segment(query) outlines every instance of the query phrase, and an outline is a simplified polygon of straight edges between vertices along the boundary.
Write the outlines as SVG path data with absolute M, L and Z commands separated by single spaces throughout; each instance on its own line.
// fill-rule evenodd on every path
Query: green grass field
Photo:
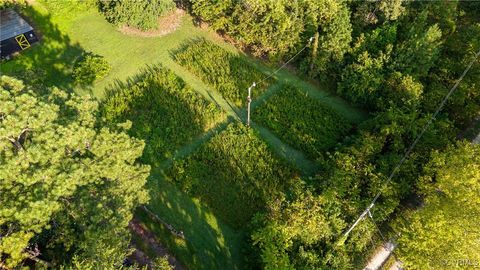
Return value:
M 194 26 L 190 15 L 185 15 L 179 28 L 174 32 L 164 36 L 144 38 L 124 35 L 108 22 L 93 8 L 81 4 L 75 5 L 68 1 L 37 1 L 22 11 L 41 35 L 41 42 L 21 54 L 13 60 L 1 64 L 1 75 L 16 75 L 31 84 L 39 83 L 71 90 L 79 94 L 90 94 L 101 100 L 105 97 L 105 89 L 119 81 L 126 81 L 148 65 L 162 64 L 184 80 L 192 89 L 220 107 L 226 112 L 229 122 L 245 119 L 245 110 L 232 106 L 212 87 L 206 84 L 202 80 L 174 61 L 172 53 L 188 41 L 198 38 L 204 38 L 232 53 L 244 58 L 265 74 L 269 74 L 273 69 L 256 60 L 239 53 L 232 45 L 226 43 L 211 31 Z M 174 237 L 169 231 L 140 211 L 136 215 L 180 261 L 189 269 L 243 269 L 247 267 L 243 254 L 246 243 L 246 231 L 229 225 L 217 214 L 221 209 L 213 209 L 196 194 L 183 192 L 176 185 L 171 183 L 163 172 L 180 159 L 185 158 L 189 161 L 200 159 L 195 154 L 196 149 L 207 143 L 216 132 L 209 131 L 193 139 L 191 143 L 183 146 L 169 159 L 164 160 L 153 169 L 147 185 L 152 197 L 148 207 L 164 220 L 185 233 L 185 240 Z M 262 96 L 254 94 L 253 109 L 262 104 L 263 100 L 277 94 L 280 89 L 279 85 L 287 83 L 308 92 L 310 98 L 321 100 L 354 124 L 366 118 L 366 114 L 352 107 L 330 93 L 305 81 L 284 69 L 273 77 L 277 83 L 266 88 Z M 84 52 L 91 52 L 105 57 L 112 67 L 110 73 L 104 78 L 87 87 L 74 86 L 71 74 L 74 63 Z M 259 125 L 254 120 L 253 127 L 275 155 L 285 159 L 304 174 L 314 174 L 317 169 L 304 153 L 291 147 L 289 142 L 283 141 L 267 128 Z M 228 123 L 223 122 L 212 129 L 221 132 Z M 214 193 L 214 200 L 221 200 L 220 194 Z

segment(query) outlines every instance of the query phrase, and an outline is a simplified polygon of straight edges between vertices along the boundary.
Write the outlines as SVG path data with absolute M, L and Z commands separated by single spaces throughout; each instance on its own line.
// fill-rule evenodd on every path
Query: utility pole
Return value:
M 252 99 L 251 98 L 251 91 L 256 85 L 256 83 L 254 81 L 253 84 L 248 88 L 247 105 L 247 124 L 246 122 L 247 127 L 250 127 L 250 121 L 251 103 Z

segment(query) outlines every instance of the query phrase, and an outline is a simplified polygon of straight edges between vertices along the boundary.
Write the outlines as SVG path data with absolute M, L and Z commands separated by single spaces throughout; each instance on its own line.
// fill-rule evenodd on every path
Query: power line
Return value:
M 480 54 L 480 49 L 475 55 L 473 59 L 469 64 L 455 84 L 444 98 L 435 112 L 411 145 L 405 153 L 401 160 L 395 167 L 370 204 L 344 234 L 342 238 L 346 238 L 350 233 L 358 224 L 358 223 L 364 219 L 366 215 L 370 213 L 370 211 L 374 206 L 376 202 L 383 192 L 385 188 L 391 181 L 410 154 L 413 149 L 416 145 L 427 129 L 433 122 L 436 118 L 438 114 L 443 108 L 447 101 L 456 89 L 465 76 L 471 68 Z
M 292 57 L 281 66 L 272 73 L 263 79 L 259 82 L 257 83 L 259 84 L 272 77 L 287 65 L 295 58 L 301 53 L 308 47 L 309 47 L 314 38 L 313 36 L 311 37 L 310 37 L 307 44 L 301 49 Z
M 259 83 L 253 82 L 252 85 L 248 88 L 247 105 L 247 122 L 246 124 L 248 128 L 250 125 L 251 101 L 252 102 L 251 96 L 251 92 L 254 87 L 258 84 L 260 84 L 272 77 L 276 74 L 287 65 L 308 47 L 309 47 L 314 38 L 313 36 L 309 38 L 308 43 L 293 56 L 281 66 L 278 68 L 273 72 L 258 82 Z

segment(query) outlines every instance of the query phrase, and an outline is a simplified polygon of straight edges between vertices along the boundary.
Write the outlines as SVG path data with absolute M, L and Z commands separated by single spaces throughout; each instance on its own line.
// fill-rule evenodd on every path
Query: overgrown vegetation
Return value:
M 215 136 L 190 157 L 175 162 L 168 174 L 170 180 L 176 183 L 183 190 L 207 203 L 216 215 L 220 217 L 228 224 L 237 229 L 244 228 L 255 213 L 263 211 L 278 199 L 282 197 L 284 192 L 293 181 L 300 181 L 295 178 L 296 172 L 282 161 L 278 160 L 270 151 L 267 146 L 254 131 L 241 124 L 231 124 L 226 129 Z
M 352 17 L 355 42 L 343 61 L 335 68 L 343 73 L 338 79 L 338 92 L 352 101 L 363 105 L 372 111 L 374 118 L 362 124 L 355 135 L 347 137 L 331 156 L 324 161 L 322 173 L 310 182 L 313 196 L 318 196 L 318 200 L 328 202 L 318 207 L 322 209 L 315 218 L 304 216 L 303 208 L 291 208 L 292 202 L 287 202 L 276 212 L 280 213 L 287 209 L 294 209 L 286 215 L 276 214 L 274 209 L 261 221 L 253 235 L 257 245 L 261 250 L 261 259 L 265 268 L 352 269 L 358 268 L 370 246 L 370 239 L 376 237 L 375 225 L 367 221 L 361 222 L 346 240 L 333 235 L 341 235 L 367 206 L 379 190 L 383 191 L 372 213 L 376 222 L 388 226 L 389 220 L 395 212 L 402 212 L 401 201 L 418 195 L 417 188 L 424 168 L 431 158 L 431 151 L 442 152 L 454 140 L 458 130 L 480 113 L 478 97 L 472 87 L 478 83 L 478 61 L 461 83 L 462 89 L 454 94 L 446 106 L 446 110 L 437 117 L 388 186 L 382 185 L 440 103 L 474 55 L 480 48 L 478 26 L 478 3 L 448 2 L 447 9 L 439 13 L 439 4 L 423 2 L 409 3 L 396 2 L 389 9 L 379 1 L 374 3 L 352 2 L 351 7 L 357 16 Z M 318 226 L 324 226 L 327 233 L 320 238 L 312 239 L 301 233 L 302 226 L 294 226 L 286 221 L 303 218 L 303 225 L 310 220 Z M 310 204 L 307 191 L 296 205 Z M 446 231 L 455 235 L 455 228 L 442 227 Z M 442 254 L 442 246 L 437 246 L 438 254 Z M 416 244 L 412 242 L 412 249 L 404 249 L 409 253 Z M 458 43 L 458 37 L 462 35 L 462 44 Z M 431 241 L 436 241 L 430 233 Z M 460 110 L 459 104 L 466 108 Z M 406 247 L 410 240 L 405 240 Z
M 97 80 L 101 79 L 107 75 L 111 68 L 110 64 L 101 56 L 89 53 L 85 53 L 80 60 L 78 60 L 73 69 L 72 75 L 76 84 L 84 86 L 93 84 Z
M 410 211 L 401 217 L 396 227 L 403 234 L 399 240 L 400 258 L 406 267 L 424 269 L 474 268 L 480 263 L 480 227 L 480 200 L 478 195 L 480 191 L 480 145 L 473 145 L 468 142 L 459 142 L 455 145 L 452 145 L 443 152 L 435 152 L 425 169 L 419 185 L 421 194 L 425 196 L 425 205 L 417 211 Z
M 234 123 L 202 145 L 200 139 L 186 149 L 201 146 L 185 159 L 173 160 L 173 168 L 156 168 L 148 184 L 153 199 L 150 205 L 154 212 L 185 232 L 186 239 L 170 238 L 170 231 L 146 217 L 142 218 L 180 260 L 193 269 L 233 269 L 243 267 L 270 269 L 359 269 L 379 238 L 377 226 L 384 233 L 392 218 L 406 214 L 406 220 L 392 230 L 402 232 L 398 255 L 410 267 L 441 268 L 437 261 L 442 257 L 457 259 L 461 255 L 477 261 L 478 246 L 467 235 L 476 237 L 477 219 L 468 216 L 479 211 L 476 187 L 478 172 L 478 147 L 454 142 L 459 130 L 469 126 L 480 113 L 479 66 L 478 59 L 431 126 L 423 132 L 423 127 L 480 47 L 480 5 L 474 1 L 409 1 L 395 0 L 361 1 L 306 0 L 300 1 L 226 1 L 198 0 L 187 3 L 193 14 L 245 51 L 276 61 L 288 60 L 313 37 L 312 41 L 290 64 L 299 71 L 324 83 L 335 86 L 338 94 L 369 111 L 372 118 L 351 129 L 331 111 L 303 94 L 304 84 L 295 79 L 296 88 L 271 89 L 271 98 L 258 108 L 257 118 L 280 138 L 275 145 L 292 144 L 313 159 L 323 152 L 318 173 L 301 181 L 294 170 L 273 156 L 255 131 Z M 71 90 L 73 62 L 85 51 L 80 45 L 106 57 L 116 72 L 95 86 L 101 93 L 104 83 L 130 75 L 137 67 L 160 60 L 231 112 L 218 93 L 240 108 L 250 84 L 264 77 L 245 56 L 228 52 L 205 40 L 193 40 L 169 54 L 193 34 L 207 37 L 211 34 L 188 24 L 178 36 L 149 39 L 126 37 L 117 32 L 85 2 L 73 4 L 57 1 L 45 4 L 33 3 L 38 10 L 25 5 L 23 12 L 41 27 L 43 42 L 0 68 L 4 74 L 21 73 L 36 92 L 18 96 L 11 86 L 2 94 L 6 105 L 0 108 L 0 131 L 4 153 L 0 160 L 0 171 L 1 211 L 0 267 L 22 265 L 57 268 L 121 268 L 128 238 L 124 230 L 134 207 L 146 200 L 142 189 L 145 178 L 143 167 L 135 163 L 141 152 L 141 143 L 118 130 L 129 126 L 121 123 L 131 118 L 133 127 L 130 133 L 147 141 L 142 161 L 156 166 L 175 151 L 226 118 L 218 108 L 197 94 L 170 71 L 157 67 L 124 84 L 114 86 L 102 110 L 104 121 L 93 124 L 91 112 L 97 113 L 96 103 L 89 99 L 67 98 L 65 93 L 56 90 L 44 97 L 37 94 L 49 88 L 43 82 Z M 152 1 L 126 2 L 102 2 L 106 6 L 119 4 L 118 14 L 153 17 Z M 346 239 L 340 237 L 380 190 L 381 194 L 370 212 L 376 224 L 369 218 L 362 220 Z M 383 184 L 420 132 L 423 136 L 389 184 Z M 406 210 L 409 200 L 423 200 L 424 208 Z M 193 73 L 217 91 L 213 92 L 196 83 Z M 268 82 L 255 88 L 255 98 L 273 82 Z M 265 140 L 275 140 L 266 129 L 261 129 Z M 244 235 L 251 232 L 251 242 L 244 241 Z M 288 75 L 279 79 L 286 82 L 293 78 Z M 185 72 L 174 60 L 192 72 Z M 251 251 L 242 255 L 242 249 Z
M 183 45 L 181 48 L 174 52 L 174 57 L 177 62 L 201 78 L 202 80 L 211 85 L 226 99 L 239 107 L 245 104 L 247 90 L 253 82 L 259 82 L 266 76 L 258 70 L 243 57 L 230 53 L 211 42 L 204 39 L 196 39 Z M 255 89 L 256 95 L 261 95 L 273 80 L 268 80 L 260 82 Z
M 113 24 L 121 26 L 124 25 L 134 27 L 142 30 L 157 29 L 158 27 L 158 21 L 159 17 L 171 11 L 175 8 L 175 2 L 172 0 L 151 0 L 147 1 L 129 0 L 117 0 L 113 1 L 109 0 L 98 0 L 100 10 L 108 21 Z
M 206 131 L 225 119 L 225 115 L 219 107 L 191 89 L 185 82 L 171 71 L 161 66 L 154 66 L 145 70 L 126 83 L 118 83 L 107 91 L 107 96 L 105 100 L 102 112 L 108 123 L 119 123 L 128 120 L 132 121 L 132 127 L 129 132 L 132 136 L 146 140 L 146 145 L 142 160 L 156 167 L 164 159 L 172 156 L 179 147 L 187 143 L 197 136 Z
M 324 71 L 330 60 L 339 60 L 346 51 L 351 38 L 351 27 L 348 8 L 345 3 L 338 1 L 322 1 L 314 0 L 292 1 L 287 0 L 269 1 L 246 0 L 242 1 L 221 1 L 200 0 L 192 2 L 193 13 L 210 24 L 212 28 L 233 37 L 242 46 L 246 47 L 258 56 L 267 56 L 276 59 L 293 54 L 300 47 L 306 44 L 309 37 L 316 36 L 314 46 L 316 51 L 313 58 L 307 57 L 301 59 L 305 71 L 309 70 L 311 65 Z M 314 76 L 320 76 L 317 69 Z
M 283 85 L 281 90 L 278 93 L 262 103 L 254 111 L 254 119 L 263 125 L 275 132 L 281 139 L 307 154 L 312 159 L 318 159 L 324 152 L 337 144 L 349 131 L 352 126 L 350 122 L 325 104 L 320 101 L 308 96 L 308 93 L 291 85 Z

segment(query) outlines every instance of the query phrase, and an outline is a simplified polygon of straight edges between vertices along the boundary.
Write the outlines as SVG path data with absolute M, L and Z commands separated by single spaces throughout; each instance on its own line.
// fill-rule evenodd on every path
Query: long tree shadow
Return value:
M 28 84 L 36 85 L 55 86 L 71 91 L 73 87 L 72 69 L 75 62 L 82 54 L 85 50 L 77 43 L 73 43 L 67 34 L 62 32 L 56 24 L 52 22 L 52 15 L 40 12 L 34 7 L 28 5 L 19 11 L 23 17 L 33 26 L 35 31 L 40 37 L 40 41 L 28 49 L 22 52 L 11 60 L 1 64 L 1 74 L 13 76 L 23 79 Z
M 143 155 L 142 161 L 154 167 L 148 185 L 152 200 L 150 206 L 156 214 L 177 229 L 184 231 L 186 240 L 172 236 L 165 224 L 157 222 L 138 209 L 137 215 L 160 239 L 174 254 L 180 260 L 188 265 L 195 265 L 194 269 L 220 269 L 225 265 L 234 270 L 239 263 L 232 262 L 232 256 L 240 259 L 239 250 L 231 250 L 239 246 L 242 238 L 241 233 L 236 232 L 224 225 L 216 224 L 216 219 L 211 212 L 170 183 L 164 180 L 160 173 L 162 167 L 169 166 L 172 159 L 186 155 L 207 139 L 223 128 L 230 121 L 215 103 L 207 101 L 204 97 L 194 91 L 180 78 L 171 71 L 160 66 L 151 66 L 123 82 L 118 80 L 108 87 L 101 111 L 106 120 L 113 125 L 129 120 L 133 123 L 129 133 L 133 136 L 144 140 L 146 144 Z M 237 244 L 226 243 L 232 241 Z
M 155 167 L 160 166 L 162 161 L 174 157 L 176 153 L 183 145 L 187 145 L 200 135 L 212 128 L 218 123 L 225 119 L 225 114 L 219 107 L 191 89 L 182 79 L 169 70 L 160 66 L 148 67 L 138 74 L 129 78 L 126 82 L 116 81 L 106 89 L 106 96 L 101 110 L 108 123 L 119 123 L 129 120 L 133 123 L 129 132 L 132 136 L 145 140 L 146 144 L 143 155 L 142 160 Z
M 159 237 L 161 242 L 166 245 L 176 258 L 183 262 L 188 268 L 195 269 L 241 269 L 243 264 L 242 252 L 245 234 L 243 232 L 235 231 L 217 219 L 211 211 L 196 199 L 193 199 L 181 191 L 177 189 L 175 185 L 168 182 L 159 174 L 153 174 L 149 181 L 149 185 L 150 193 L 152 198 L 148 207 L 165 222 L 184 234 L 184 239 L 178 237 L 174 235 L 162 224 L 147 216 L 144 211 L 137 211 L 137 215 L 145 224 L 150 229 Z

